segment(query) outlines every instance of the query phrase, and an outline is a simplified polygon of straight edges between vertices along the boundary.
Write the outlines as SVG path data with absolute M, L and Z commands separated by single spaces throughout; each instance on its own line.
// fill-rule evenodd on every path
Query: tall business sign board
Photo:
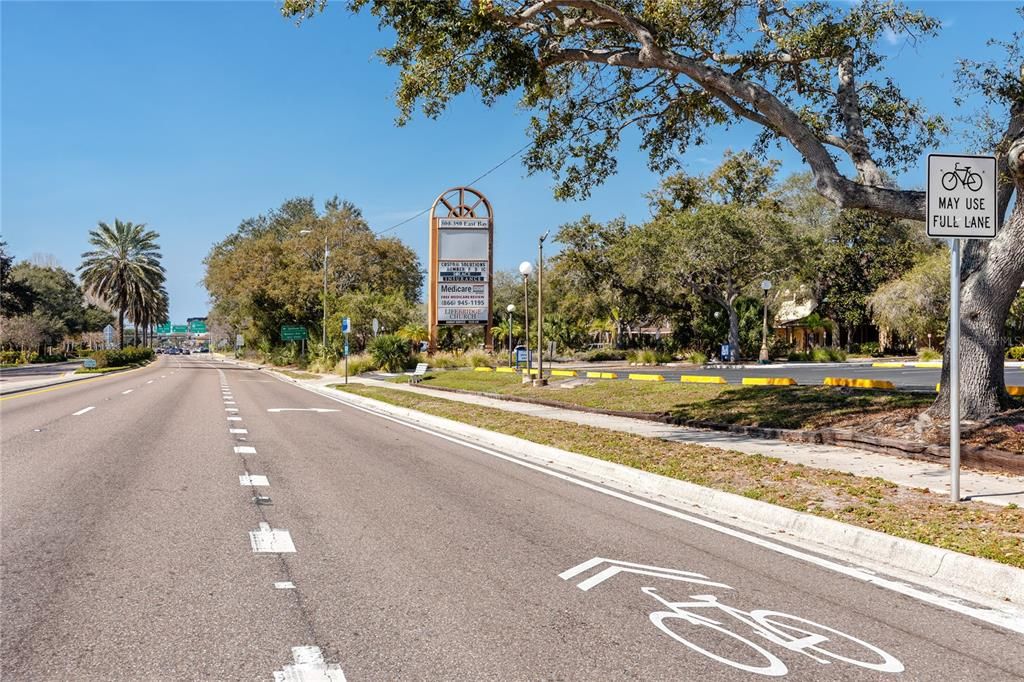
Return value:
M 962 155 L 930 154 L 928 158 L 926 204 L 926 234 L 933 238 L 948 238 L 950 245 L 950 323 L 947 338 L 949 370 L 950 436 L 950 486 L 951 502 L 960 501 L 960 370 L 960 239 L 992 239 L 996 237 L 998 225 L 997 186 L 997 166 L 995 157 Z
M 493 213 L 489 201 L 476 190 L 466 187 L 457 187 L 442 193 L 433 204 L 430 214 L 428 316 L 431 350 L 436 349 L 439 325 L 482 325 L 485 329 L 485 346 L 492 350 L 491 310 L 493 262 Z

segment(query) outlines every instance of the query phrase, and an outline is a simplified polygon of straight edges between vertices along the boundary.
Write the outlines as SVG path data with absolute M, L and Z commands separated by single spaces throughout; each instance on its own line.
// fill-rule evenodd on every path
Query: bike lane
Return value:
M 292 534 L 298 552 L 289 558 L 289 571 L 318 634 L 318 644 L 351 678 L 563 678 L 730 679 L 785 675 L 794 679 L 1020 679 L 1024 674 L 1024 640 L 1021 636 L 573 484 L 347 407 L 253 372 L 236 389 L 261 414 L 246 436 L 260 453 L 247 464 L 269 478 L 276 520 Z

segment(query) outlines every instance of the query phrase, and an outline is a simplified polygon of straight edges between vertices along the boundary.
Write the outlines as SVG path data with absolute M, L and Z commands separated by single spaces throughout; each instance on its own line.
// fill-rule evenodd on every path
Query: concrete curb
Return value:
M 1024 570 L 820 517 L 593 458 L 375 400 L 294 380 L 274 373 L 279 378 L 337 401 L 365 407 L 488 447 L 515 455 L 529 461 L 629 493 L 657 500 L 707 516 L 722 518 L 760 529 L 760 534 L 783 534 L 788 541 L 841 561 L 849 561 L 851 556 L 879 568 L 904 574 L 938 591 L 953 592 L 971 599 L 980 596 L 1024 606 Z

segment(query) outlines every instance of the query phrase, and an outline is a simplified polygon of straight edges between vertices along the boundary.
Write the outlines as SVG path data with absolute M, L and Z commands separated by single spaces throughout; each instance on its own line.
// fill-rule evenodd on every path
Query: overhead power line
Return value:
M 532 142 L 528 142 L 510 155 L 477 177 L 465 184 L 465 186 L 470 186 L 489 175 L 519 155 L 532 145 Z M 380 231 L 374 232 L 378 236 L 391 231 L 420 217 L 430 211 L 429 206 L 416 214 Z

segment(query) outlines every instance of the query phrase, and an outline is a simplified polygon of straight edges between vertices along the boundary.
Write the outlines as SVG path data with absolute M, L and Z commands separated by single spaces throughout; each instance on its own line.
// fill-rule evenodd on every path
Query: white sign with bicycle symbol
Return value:
M 768 676 L 785 676 L 790 670 L 777 652 L 803 655 L 820 664 L 842 663 L 884 673 L 902 673 L 905 667 L 898 659 L 878 647 L 835 629 L 801 617 L 773 610 L 759 609 L 747 612 L 723 602 L 714 594 L 693 594 L 673 599 L 663 595 L 661 588 L 643 586 L 640 592 L 656 601 L 648 620 L 661 632 L 693 651 L 725 665 L 748 672 Z M 595 557 L 559 574 L 565 581 L 575 581 L 578 588 L 586 592 L 618 574 L 627 573 L 694 585 L 721 590 L 733 590 L 729 586 L 697 573 Z M 681 586 L 665 585 L 665 593 L 692 592 Z
M 935 154 L 930 154 L 928 158 L 927 207 L 927 236 L 937 238 L 991 239 L 996 236 L 997 223 L 996 174 L 996 162 L 995 157 Z

